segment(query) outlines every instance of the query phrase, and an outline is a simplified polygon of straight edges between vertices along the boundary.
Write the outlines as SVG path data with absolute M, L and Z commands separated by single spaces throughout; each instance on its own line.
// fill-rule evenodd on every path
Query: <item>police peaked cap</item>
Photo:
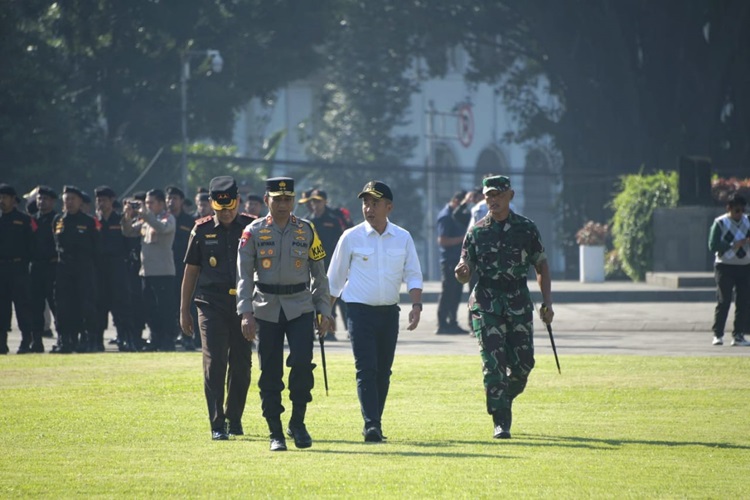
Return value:
M 287 177 L 277 177 L 273 178 L 266 179 L 266 191 L 269 196 L 294 196 L 294 179 Z
M 236 182 L 232 176 L 220 176 L 212 179 L 210 183 L 209 193 L 213 210 L 232 210 L 237 208 L 238 204 L 238 188 Z

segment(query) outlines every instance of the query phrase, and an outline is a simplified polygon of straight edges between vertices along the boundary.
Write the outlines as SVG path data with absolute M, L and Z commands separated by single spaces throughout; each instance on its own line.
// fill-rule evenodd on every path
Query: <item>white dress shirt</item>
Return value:
M 401 283 L 406 282 L 407 290 L 423 288 L 422 272 L 413 240 L 409 232 L 387 220 L 386 228 L 382 235 L 365 221 L 345 231 L 339 241 L 334 251 L 328 271 L 330 293 L 332 297 L 341 297 L 345 302 L 360 303 L 372 306 L 380 306 L 393 305 L 399 302 Z

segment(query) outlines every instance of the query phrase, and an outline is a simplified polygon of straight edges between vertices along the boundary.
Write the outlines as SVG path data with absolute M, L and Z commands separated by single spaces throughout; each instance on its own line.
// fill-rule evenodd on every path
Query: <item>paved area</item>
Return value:
M 711 331 L 714 303 L 709 290 L 676 290 L 638 283 L 620 282 L 597 284 L 582 284 L 575 282 L 557 282 L 552 284 L 556 317 L 552 326 L 559 355 L 588 354 L 620 354 L 690 356 L 750 356 L 750 347 L 730 347 L 731 335 L 726 335 L 724 347 L 711 346 L 712 335 Z M 478 351 L 476 340 L 469 335 L 437 335 L 436 298 L 440 288 L 440 283 L 430 282 L 425 284 L 425 303 L 419 328 L 412 332 L 406 331 L 408 300 L 403 301 L 402 324 L 397 354 L 451 354 L 476 355 Z M 552 353 L 545 326 L 536 318 L 535 323 L 535 343 L 538 354 Z M 327 352 L 351 352 L 343 326 L 339 320 L 339 341 L 326 343 Z M 9 346 L 13 354 L 21 340 L 16 326 L 9 335 Z M 459 325 L 468 330 L 467 306 L 464 302 L 459 309 Z M 645 295 L 657 297 L 653 301 L 641 302 L 634 300 Z M 108 339 L 116 336 L 111 326 L 104 336 Z M 731 332 L 733 310 L 729 311 L 728 331 Z M 55 339 L 44 339 L 48 351 Z M 532 291 L 537 290 L 536 283 L 531 283 Z M 679 300 L 689 296 L 687 301 Z

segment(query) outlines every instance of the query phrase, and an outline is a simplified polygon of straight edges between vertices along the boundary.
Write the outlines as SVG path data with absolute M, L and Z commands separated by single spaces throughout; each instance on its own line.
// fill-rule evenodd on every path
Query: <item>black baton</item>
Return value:
M 555 343 L 552 331 L 551 324 L 545 323 L 549 336 L 554 355 L 559 375 L 561 374 L 561 370 Z M 542 303 L 541 310 L 543 311 L 547 309 L 546 305 Z
M 327 368 L 325 355 L 324 342 L 324 335 L 318 335 L 320 348 L 322 363 L 326 396 L 328 396 L 329 387 L 328 386 Z M 318 313 L 317 318 L 317 325 L 318 329 L 322 319 L 322 315 Z

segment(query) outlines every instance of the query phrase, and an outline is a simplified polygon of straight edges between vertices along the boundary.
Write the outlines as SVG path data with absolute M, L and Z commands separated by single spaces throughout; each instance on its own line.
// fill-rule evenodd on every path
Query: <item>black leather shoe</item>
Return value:
M 229 438 L 228 434 L 222 429 L 218 429 L 220 430 L 212 430 L 212 440 L 228 440 Z
M 244 435 L 243 427 L 242 426 L 241 422 L 229 421 L 228 420 L 227 426 L 229 435 L 241 436 Z
M 287 451 L 286 441 L 283 437 L 279 438 L 271 437 L 270 440 L 270 451 Z
M 312 439 L 306 428 L 305 423 L 299 424 L 290 424 L 287 430 L 287 435 L 294 439 L 295 447 L 302 449 L 311 447 L 312 443 Z
M 364 439 L 365 442 L 383 442 L 383 437 L 382 433 L 380 429 L 376 427 L 370 427 L 363 431 Z
M 26 354 L 31 353 L 31 350 L 29 346 L 22 345 L 18 347 L 17 354 Z

